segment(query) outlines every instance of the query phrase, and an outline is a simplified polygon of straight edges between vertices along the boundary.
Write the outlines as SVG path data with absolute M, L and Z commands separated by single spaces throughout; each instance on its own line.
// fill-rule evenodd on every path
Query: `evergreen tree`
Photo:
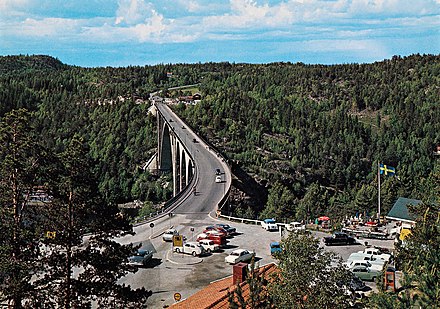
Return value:
M 269 285 L 269 293 L 271 300 L 275 307 L 280 309 L 307 308 L 348 308 L 351 296 L 345 292 L 348 290 L 350 280 L 353 275 L 342 265 L 342 261 L 335 253 L 325 252 L 323 248 L 319 246 L 319 240 L 310 235 L 303 233 L 290 233 L 287 239 L 281 242 L 282 251 L 277 256 L 279 263 L 280 272 L 277 273 Z
M 273 186 L 269 190 L 268 198 L 266 206 L 260 215 L 260 218 L 264 219 L 267 218 L 275 218 L 279 220 L 293 217 L 294 209 L 294 197 L 287 187 L 283 186 L 280 182 L 275 182 Z
M 31 213 L 30 204 L 32 193 L 37 186 L 42 162 L 38 146 L 31 134 L 31 129 L 29 125 L 29 115 L 27 111 L 21 109 L 8 112 L 0 124 L 0 231 L 0 282 L 0 303 L 7 303 L 13 308 L 20 308 L 29 302 L 34 288 L 31 278 L 32 271 L 36 271 L 38 255 L 38 228 L 34 221 L 35 217 Z
M 97 186 L 96 178 L 91 173 L 90 162 L 87 158 L 87 150 L 81 140 L 74 137 L 64 152 L 58 156 L 58 161 L 54 168 L 57 172 L 48 184 L 51 200 L 42 212 L 44 228 L 53 233 L 54 237 L 45 240 L 41 263 L 44 267 L 44 271 L 38 274 L 35 284 L 39 287 L 38 293 L 41 301 L 40 306 L 49 308 L 53 307 L 78 308 L 89 307 L 94 301 L 99 307 L 106 308 L 112 306 L 129 308 L 141 306 L 152 293 L 143 289 L 133 290 L 128 287 L 119 285 L 116 281 L 128 273 L 137 270 L 127 264 L 127 259 L 133 252 L 133 247 L 120 244 L 111 239 L 132 231 L 130 225 L 118 213 L 116 205 L 108 205 L 100 195 Z

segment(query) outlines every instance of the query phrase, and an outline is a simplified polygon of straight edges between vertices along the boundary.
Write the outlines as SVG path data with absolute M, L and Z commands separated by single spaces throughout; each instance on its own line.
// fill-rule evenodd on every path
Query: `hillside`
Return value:
M 67 141 L 76 134 L 80 135 L 90 147 L 89 155 L 96 161 L 95 171 L 99 176 L 101 190 L 109 200 L 121 202 L 137 199 L 158 202 L 169 197 L 170 191 L 162 186 L 165 182 L 139 169 L 156 147 L 155 119 L 146 116 L 147 100 L 150 92 L 181 85 L 200 83 L 203 101 L 195 107 L 177 106 L 176 111 L 229 158 L 236 176 L 234 183 L 236 189 L 229 212 L 249 216 L 275 216 L 281 219 L 305 219 L 324 214 L 343 216 L 357 211 L 373 214 L 377 204 L 377 161 L 396 167 L 399 177 L 383 179 L 382 196 L 385 210 L 391 206 L 397 196 L 419 198 L 425 193 L 420 179 L 428 178 L 438 162 L 432 154 L 434 147 L 440 143 L 439 105 L 440 73 L 440 57 L 431 55 L 413 55 L 405 58 L 397 57 L 372 64 L 306 65 L 302 63 L 275 63 L 258 65 L 222 63 L 188 64 L 163 64 L 154 66 L 117 68 L 83 68 L 65 65 L 49 56 L 14 56 L 0 57 L 0 116 L 13 109 L 24 107 L 34 112 L 35 136 L 47 147 L 62 151 Z

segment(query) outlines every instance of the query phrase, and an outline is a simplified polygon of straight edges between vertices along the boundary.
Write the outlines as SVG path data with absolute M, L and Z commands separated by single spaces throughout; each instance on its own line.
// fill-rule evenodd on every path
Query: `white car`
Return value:
M 275 219 L 271 218 L 273 219 L 264 219 L 261 224 L 262 228 L 263 228 L 268 231 L 276 231 L 278 230 L 278 226 L 275 220 Z
M 216 176 L 215 181 L 217 183 L 221 183 L 222 181 L 222 177 L 220 176 Z
M 233 251 L 226 257 L 225 258 L 225 262 L 231 264 L 235 264 L 239 262 L 243 262 L 250 261 L 255 254 L 254 252 L 251 252 L 245 249 L 238 249 Z
M 347 261 L 345 264 L 346 267 L 351 270 L 358 266 L 363 266 L 368 268 L 374 271 L 379 271 L 379 272 L 383 270 L 384 264 L 375 264 L 368 262 L 370 261 L 362 260 L 353 260 L 351 261 Z
M 178 235 L 179 235 L 179 232 L 175 229 L 169 229 L 165 231 L 162 238 L 163 238 L 163 241 L 173 241 L 173 236 Z
M 366 254 L 371 255 L 376 259 L 379 259 L 384 260 L 388 263 L 391 259 L 391 255 L 386 253 L 382 253 L 378 248 L 366 248 L 362 251 L 357 252 Z
M 286 229 L 289 231 L 292 231 L 305 230 L 305 225 L 304 225 L 299 222 L 292 222 L 286 225 Z
M 200 239 L 199 242 L 200 245 L 204 248 L 206 252 L 211 253 L 209 252 L 214 252 L 220 250 L 220 246 L 217 244 L 215 244 L 213 240 L 205 239 Z
M 174 247 L 174 251 L 178 253 L 181 253 L 190 254 L 194 256 L 199 256 L 204 254 L 205 252 L 205 250 L 199 243 L 195 242 L 187 242 L 182 245 L 184 246 L 178 246 Z

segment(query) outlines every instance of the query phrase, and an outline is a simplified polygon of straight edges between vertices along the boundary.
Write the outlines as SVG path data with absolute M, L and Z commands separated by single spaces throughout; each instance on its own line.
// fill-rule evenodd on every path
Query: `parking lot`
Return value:
M 150 240 L 156 250 L 152 263 L 144 268 L 140 268 L 136 274 L 126 276 L 122 282 L 137 287 L 144 287 L 153 291 L 153 295 L 149 300 L 149 305 L 154 308 L 161 307 L 174 303 L 173 295 L 177 292 L 182 295 L 182 299 L 187 298 L 213 281 L 232 275 L 232 266 L 226 263 L 224 259 L 234 250 L 240 248 L 247 249 L 255 252 L 257 265 L 264 265 L 275 261 L 270 252 L 269 244 L 274 241 L 281 241 L 280 232 L 268 232 L 259 225 L 253 225 L 241 223 L 232 223 L 210 217 L 202 222 L 196 221 L 185 215 L 180 215 L 173 219 L 172 225 L 182 234 L 186 236 L 188 241 L 195 240 L 197 234 L 201 233 L 206 226 L 220 222 L 227 223 L 237 228 L 237 235 L 229 239 L 226 247 L 219 252 L 200 257 L 195 257 L 173 252 L 172 243 L 163 241 L 160 233 L 170 226 L 168 221 L 157 226 L 154 233 L 145 230 L 144 234 L 149 235 Z M 325 247 L 321 240 L 321 245 L 327 250 L 335 252 L 341 256 L 346 261 L 350 254 L 364 249 L 366 241 L 371 245 L 376 245 L 384 247 L 392 247 L 392 241 L 374 240 L 366 240 L 361 239 L 358 244 L 349 246 L 337 246 Z M 320 232 L 311 232 L 319 239 L 330 234 Z M 373 283 L 366 284 L 375 290 Z

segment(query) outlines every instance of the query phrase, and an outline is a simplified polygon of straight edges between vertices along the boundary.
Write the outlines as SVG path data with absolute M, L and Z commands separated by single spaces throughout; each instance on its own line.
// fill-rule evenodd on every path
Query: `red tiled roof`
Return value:
M 206 287 L 181 302 L 172 305 L 168 308 L 177 309 L 220 309 L 222 308 L 229 309 L 228 292 L 232 292 L 236 287 L 233 283 L 233 279 L 232 275 L 228 277 L 211 283 Z M 259 267 L 257 270 L 265 279 L 269 279 L 269 275 L 277 270 L 277 266 L 273 263 Z M 242 291 L 242 295 L 246 300 L 249 295 L 249 288 L 245 280 L 240 284 Z

